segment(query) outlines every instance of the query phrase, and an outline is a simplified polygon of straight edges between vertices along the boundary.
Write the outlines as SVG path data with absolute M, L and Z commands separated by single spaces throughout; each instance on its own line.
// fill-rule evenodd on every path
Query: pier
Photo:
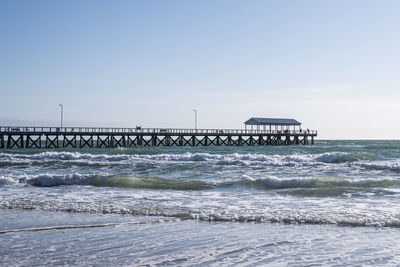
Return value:
M 187 129 L 165 128 L 102 128 L 80 127 L 40 127 L 2 126 L 0 129 L 0 149 L 31 148 L 104 148 L 127 147 L 162 146 L 168 147 L 177 146 L 244 146 L 291 145 L 305 145 L 314 144 L 314 139 L 317 135 L 317 131 L 297 129 L 293 130 L 287 129 L 249 129 Z

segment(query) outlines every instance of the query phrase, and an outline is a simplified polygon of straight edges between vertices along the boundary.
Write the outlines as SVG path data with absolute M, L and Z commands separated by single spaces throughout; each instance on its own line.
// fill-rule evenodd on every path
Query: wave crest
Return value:
M 400 180 L 391 178 L 357 178 L 331 177 L 327 176 L 323 177 L 309 177 L 287 178 L 270 177 L 257 179 L 254 179 L 248 176 L 242 176 L 242 183 L 249 185 L 253 185 L 268 189 L 287 189 L 294 188 L 292 189 L 301 188 L 340 188 L 344 187 L 359 188 L 384 188 L 393 186 L 400 185 Z
M 256 211 L 242 210 L 210 210 L 206 208 L 198 210 L 193 210 L 185 208 L 169 207 L 159 208 L 144 206 L 137 204 L 129 206 L 112 202 L 105 201 L 98 203 L 93 202 L 90 206 L 85 203 L 79 203 L 60 201 L 55 200 L 49 201 L 27 201 L 24 199 L 11 199 L 7 200 L 0 200 L 0 208 L 7 209 L 22 209 L 52 211 L 75 212 L 109 214 L 130 214 L 135 215 L 173 217 L 185 220 L 186 219 L 217 222 L 246 222 L 269 223 L 302 224 L 329 224 L 345 226 L 386 227 L 391 227 L 400 228 L 400 218 L 391 214 L 371 214 L 367 217 L 362 214 L 352 214 L 345 212 L 343 214 L 314 211 L 288 209 L 276 210 L 260 210 Z
M 160 189 L 183 190 L 202 190 L 209 189 L 213 187 L 213 185 L 199 180 L 175 179 L 150 178 L 129 176 L 123 177 L 117 177 L 96 177 L 90 181 L 90 185 L 97 186 L 119 187 L 124 188 L 147 189 Z
M 16 177 L 0 176 L 0 186 L 5 187 L 19 185 L 29 185 L 41 187 L 47 187 L 67 185 L 84 185 L 125 188 L 146 189 L 157 189 L 161 190 L 165 189 L 176 190 L 203 190 L 228 187 L 236 185 L 251 187 L 257 187 L 261 189 L 274 190 L 284 189 L 325 188 L 387 188 L 395 186 L 400 186 L 400 180 L 393 178 L 352 178 L 331 176 L 309 177 L 299 177 L 283 178 L 272 176 L 260 178 L 253 178 L 247 175 L 243 175 L 240 179 L 234 181 L 213 183 L 202 180 L 189 179 L 149 177 L 144 177 L 132 175 L 122 176 L 108 175 L 100 173 L 94 174 L 83 174 L 76 173 L 64 175 L 56 174 L 24 175 Z
M 124 188 L 147 189 L 160 189 L 183 190 L 203 190 L 212 188 L 216 185 L 199 180 L 177 179 L 168 179 L 149 177 L 127 176 L 110 176 L 98 174 L 88 175 L 76 173 L 64 175 L 56 174 L 26 175 L 12 178 L 6 176 L 0 177 L 0 186 L 29 185 L 41 187 L 47 187 L 67 185 L 84 185 L 99 186 Z
M 326 163 L 342 163 L 373 159 L 373 155 L 366 153 L 329 152 L 317 154 L 304 154 L 282 155 L 276 154 L 270 155 L 266 154 L 250 153 L 243 154 L 237 153 L 226 154 L 196 153 L 168 154 L 116 154 L 95 154 L 75 152 L 68 152 L 49 151 L 36 154 L 14 154 L 0 153 L 0 164 L 6 165 L 23 164 L 29 163 L 40 164 L 51 162 L 63 162 L 61 163 L 96 165 L 131 164 L 143 162 L 207 162 L 219 164 L 236 165 L 246 165 L 259 164 L 277 166 L 291 166 L 301 164 L 309 164 L 307 165 Z
M 376 162 L 374 163 L 364 163 L 360 164 L 361 166 L 362 167 L 366 169 L 372 170 L 387 171 L 400 172 L 400 164 L 397 162 Z

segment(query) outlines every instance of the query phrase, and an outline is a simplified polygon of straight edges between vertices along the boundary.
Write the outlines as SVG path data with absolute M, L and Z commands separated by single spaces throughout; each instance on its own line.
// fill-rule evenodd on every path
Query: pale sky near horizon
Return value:
M 339 0 L 335 1 L 222 1 L 88 1 L 4 1 L 0 2 L 0 125 L 21 124 L 55 126 L 59 125 L 60 110 L 58 104 L 64 104 L 64 126 L 170 127 L 194 127 L 194 109 L 198 110 L 198 128 L 242 128 L 244 121 L 251 117 L 295 118 L 303 123 L 303 128 L 319 130 L 319 139 L 399 139 L 400 127 L 400 1 Z

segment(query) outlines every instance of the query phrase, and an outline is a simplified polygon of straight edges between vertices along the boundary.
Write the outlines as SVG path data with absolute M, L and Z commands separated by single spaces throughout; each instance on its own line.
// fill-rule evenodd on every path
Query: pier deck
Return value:
M 156 146 L 232 146 L 299 145 L 305 145 L 314 144 L 314 139 L 317 135 L 317 131 L 313 130 L 253 130 L 231 129 L 190 129 L 168 128 L 104 128 L 82 127 L 38 127 L 4 126 L 0 128 L 0 149 L 27 148 L 98 148 Z

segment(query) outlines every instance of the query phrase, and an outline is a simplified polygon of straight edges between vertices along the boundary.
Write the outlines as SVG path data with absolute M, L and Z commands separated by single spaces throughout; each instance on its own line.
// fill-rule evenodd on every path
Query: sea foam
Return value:
M 0 162 L 8 163 L 12 164 L 18 162 L 29 162 L 36 163 L 52 161 L 69 162 L 84 162 L 102 164 L 100 163 L 108 164 L 112 163 L 121 164 L 129 164 L 137 162 L 149 161 L 164 162 L 213 162 L 230 164 L 251 163 L 260 163 L 280 165 L 290 164 L 313 163 L 339 163 L 352 162 L 369 159 L 372 155 L 365 153 L 329 152 L 317 154 L 304 154 L 282 155 L 269 155 L 253 153 L 240 154 L 240 153 L 224 154 L 198 153 L 166 154 L 147 155 L 137 154 L 121 154 L 117 155 L 103 154 L 94 154 L 75 152 L 60 152 L 51 151 L 35 154 L 14 154 L 0 153 Z

